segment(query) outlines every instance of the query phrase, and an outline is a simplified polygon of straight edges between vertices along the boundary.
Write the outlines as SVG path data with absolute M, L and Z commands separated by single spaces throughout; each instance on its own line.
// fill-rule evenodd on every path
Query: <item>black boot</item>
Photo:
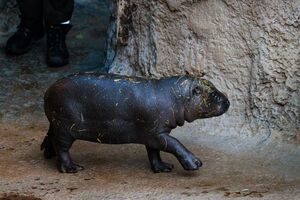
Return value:
M 32 44 L 36 41 L 40 39 L 44 36 L 44 30 L 43 25 L 42 23 L 37 26 L 33 27 L 29 27 L 25 25 L 21 21 L 21 23 L 18 27 L 16 32 L 8 39 L 5 49 L 6 54 L 11 55 L 20 55 L 25 53 L 29 51 Z
M 61 24 L 57 25 L 54 25 L 48 26 L 46 30 L 47 32 L 47 63 L 49 67 L 60 67 L 68 64 L 69 62 L 69 55 L 65 41 L 66 39 L 66 35 L 69 31 L 71 29 L 72 25 L 68 24 Z

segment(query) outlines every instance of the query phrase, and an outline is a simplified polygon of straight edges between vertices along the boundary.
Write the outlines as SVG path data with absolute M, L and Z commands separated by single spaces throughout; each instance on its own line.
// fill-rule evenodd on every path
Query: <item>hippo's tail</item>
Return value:
M 56 156 L 56 153 L 52 142 L 53 140 L 52 141 L 53 135 L 54 135 L 52 131 L 51 126 L 50 126 L 48 131 L 47 136 L 46 135 L 41 145 L 41 151 L 45 150 L 44 151 L 44 156 L 46 159 L 50 159 L 55 156 Z

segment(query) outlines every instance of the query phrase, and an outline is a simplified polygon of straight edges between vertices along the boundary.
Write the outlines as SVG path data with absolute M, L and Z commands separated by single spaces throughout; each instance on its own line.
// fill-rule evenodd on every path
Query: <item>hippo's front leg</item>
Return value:
M 156 149 L 170 153 L 172 153 L 178 160 L 181 164 L 185 170 L 195 170 L 200 169 L 198 168 L 202 166 L 202 162 L 194 155 L 188 150 L 175 138 L 167 134 L 160 134 L 156 136 L 154 140 L 149 140 L 147 146 Z
M 146 148 L 152 171 L 156 173 L 163 172 L 171 172 L 174 166 L 172 164 L 166 163 L 161 160 L 160 154 L 160 150 L 151 148 L 152 147 L 146 146 Z

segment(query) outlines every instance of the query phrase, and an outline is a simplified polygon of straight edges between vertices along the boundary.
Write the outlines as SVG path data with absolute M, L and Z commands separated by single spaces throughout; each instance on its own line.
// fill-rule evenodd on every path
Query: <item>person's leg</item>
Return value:
M 68 33 L 72 26 L 68 23 L 63 23 L 70 20 L 72 16 L 74 5 L 74 0 L 44 0 L 44 6 L 45 20 L 47 36 L 47 62 L 48 66 L 53 67 L 59 67 L 68 64 L 69 60 L 69 55 L 65 41 L 67 33 Z
M 43 0 L 17 0 L 20 12 L 20 23 L 16 32 L 13 36 L 11 36 L 7 42 L 6 49 L 6 53 L 10 55 L 18 55 L 26 53 L 30 48 L 32 42 L 40 39 L 44 36 L 43 13 Z
M 44 0 L 44 5 L 45 19 L 46 25 L 57 25 L 67 21 L 71 19 L 74 7 L 74 0 Z
M 40 32 L 42 27 L 43 27 L 43 1 L 41 0 L 17 0 L 17 1 L 21 15 L 20 13 L 20 17 L 21 21 L 20 26 L 24 26 L 29 28 L 33 30 L 32 31 L 36 32 Z

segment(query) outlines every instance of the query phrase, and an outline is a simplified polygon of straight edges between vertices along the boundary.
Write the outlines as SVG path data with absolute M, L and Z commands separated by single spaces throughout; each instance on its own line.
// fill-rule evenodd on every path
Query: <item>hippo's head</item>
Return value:
M 213 117 L 222 115 L 229 109 L 230 103 L 226 95 L 220 92 L 211 82 L 201 78 L 194 78 L 190 80 L 189 91 L 189 98 L 185 101 L 184 106 L 184 117 L 186 121 L 190 122 L 196 119 Z

